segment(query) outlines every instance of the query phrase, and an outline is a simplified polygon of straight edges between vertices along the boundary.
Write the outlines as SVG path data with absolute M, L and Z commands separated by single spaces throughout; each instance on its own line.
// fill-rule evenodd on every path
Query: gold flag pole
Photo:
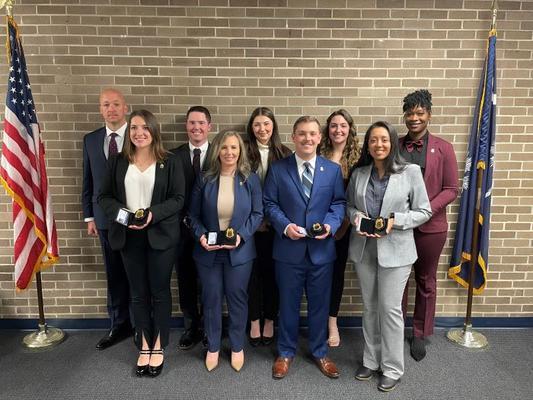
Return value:
M 452 329 L 447 333 L 447 337 L 450 341 L 466 348 L 479 349 L 486 347 L 488 345 L 488 341 L 484 335 L 472 329 L 472 315 L 473 292 L 475 269 L 475 265 L 479 252 L 478 233 L 479 226 L 477 222 L 480 218 L 479 209 L 479 201 L 481 194 L 481 183 L 483 179 L 483 169 L 477 168 L 477 182 L 475 199 L 476 205 L 474 220 L 472 238 L 472 252 L 471 263 L 468 286 L 467 307 L 465 321 L 463 328 L 456 329 Z M 491 32 L 496 29 L 497 9 L 498 7 L 497 0 L 493 0 L 492 6 L 492 13 Z
M 66 338 L 64 332 L 58 328 L 48 326 L 45 320 L 44 311 L 44 305 L 42 287 L 41 273 L 39 270 L 36 274 L 36 283 L 38 303 L 39 315 L 38 330 L 30 334 L 26 335 L 23 339 L 23 344 L 27 347 L 33 349 L 46 349 L 54 346 L 62 342 Z M 12 13 L 14 0 L 0 0 L 0 8 L 5 7 L 8 18 L 14 17 Z

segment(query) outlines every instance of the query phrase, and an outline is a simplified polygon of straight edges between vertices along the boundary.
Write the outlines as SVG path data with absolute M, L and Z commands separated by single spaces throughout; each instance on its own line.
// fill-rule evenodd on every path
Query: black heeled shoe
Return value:
M 262 340 L 260 336 L 256 338 L 254 338 L 250 336 L 248 336 L 249 343 L 254 347 L 258 347 L 261 343 Z
M 138 377 L 142 377 L 143 375 L 147 375 L 149 370 L 149 363 L 148 363 L 144 365 L 136 365 L 136 368 L 135 372 Z M 151 351 L 149 350 L 141 350 L 140 352 L 139 350 L 139 355 L 151 355 Z
M 149 365 L 149 375 L 152 377 L 157 377 L 162 371 L 164 364 L 164 359 L 161 364 L 157 366 L 153 366 Z M 152 350 L 151 354 L 154 355 L 163 355 L 163 349 L 160 349 L 156 350 Z
M 263 335 L 262 340 L 263 345 L 267 346 L 273 343 L 274 340 L 274 336 L 268 337 L 269 336 L 264 336 Z

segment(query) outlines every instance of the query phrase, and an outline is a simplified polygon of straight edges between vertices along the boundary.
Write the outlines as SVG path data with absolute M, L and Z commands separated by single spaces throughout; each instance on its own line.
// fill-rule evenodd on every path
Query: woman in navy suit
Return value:
M 261 183 L 258 176 L 251 172 L 242 139 L 238 133 L 233 131 L 226 131 L 218 134 L 212 143 L 212 150 L 209 162 L 210 167 L 201 178 L 197 180 L 191 196 L 190 207 L 191 229 L 196 240 L 193 257 L 197 264 L 199 276 L 202 283 L 202 301 L 204 313 L 204 324 L 208 341 L 208 348 L 205 364 L 208 371 L 213 370 L 218 364 L 222 330 L 222 302 L 225 294 L 228 308 L 229 324 L 229 336 L 231 347 L 231 366 L 239 372 L 244 363 L 244 346 L 248 307 L 247 287 L 256 253 L 254 239 L 254 234 L 263 219 Z M 215 232 L 220 237 L 225 235 L 229 237 L 235 236 L 234 245 L 222 244 L 218 241 L 212 241 Z
M 135 343 L 140 351 L 135 371 L 138 376 L 147 375 L 158 376 L 163 368 L 163 349 L 168 343 L 171 308 L 170 280 L 176 247 L 179 237 L 179 214 L 184 203 L 185 181 L 179 162 L 166 151 L 163 147 L 158 124 L 153 114 L 145 109 L 131 112 L 125 137 L 123 152 L 109 158 L 108 169 L 98 197 L 98 203 L 102 208 L 110 222 L 108 237 L 112 249 L 120 251 L 130 286 L 132 307 L 135 324 Z M 124 209 L 132 211 L 144 210 L 145 216 L 136 223 L 123 218 Z

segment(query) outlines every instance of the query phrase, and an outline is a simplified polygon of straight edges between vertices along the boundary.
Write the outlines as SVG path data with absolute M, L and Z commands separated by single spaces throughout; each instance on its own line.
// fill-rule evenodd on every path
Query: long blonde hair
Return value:
M 219 156 L 221 148 L 226 138 L 233 136 L 237 138 L 239 145 L 239 156 L 237 163 L 236 174 L 240 174 L 246 181 L 251 172 L 251 169 L 246 152 L 245 146 L 241 136 L 237 131 L 228 130 L 226 131 L 222 131 L 216 135 L 210 146 L 209 169 L 205 172 L 204 177 L 208 180 L 216 180 L 220 176 L 221 168 L 221 164 Z

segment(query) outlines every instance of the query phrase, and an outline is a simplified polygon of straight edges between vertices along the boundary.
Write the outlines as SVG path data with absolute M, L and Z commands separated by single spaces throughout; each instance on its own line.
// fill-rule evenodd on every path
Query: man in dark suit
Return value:
M 186 189 L 185 204 L 182 211 L 181 226 L 182 235 L 178 246 L 176 264 L 176 270 L 178 278 L 178 284 L 180 307 L 184 317 L 184 325 L 185 329 L 179 341 L 179 348 L 183 350 L 191 349 L 204 337 L 201 328 L 201 318 L 198 303 L 198 277 L 196 265 L 192 257 L 194 240 L 189 228 L 188 217 L 189 199 L 195 180 L 201 171 L 205 171 L 208 165 L 208 135 L 211 129 L 211 116 L 209 110 L 202 106 L 193 106 L 188 111 L 186 117 L 186 129 L 188 137 L 188 142 L 170 151 L 176 154 L 182 165 L 186 183 Z
M 121 151 L 127 126 L 126 117 L 128 106 L 122 93 L 114 89 L 104 89 L 100 96 L 100 112 L 104 119 L 105 126 L 85 135 L 83 142 L 83 177 L 82 200 L 84 220 L 87 224 L 87 232 L 90 236 L 99 237 L 103 255 L 107 278 L 108 287 L 107 294 L 107 306 L 111 324 L 109 332 L 97 343 L 96 348 L 102 350 L 132 335 L 132 325 L 130 321 L 129 300 L 129 287 L 123 263 L 119 252 L 111 249 L 108 238 L 108 222 L 102 210 L 97 203 L 97 197 L 106 172 L 106 161 L 108 157 Z
M 327 357 L 327 327 L 333 266 L 336 255 L 333 236 L 341 224 L 345 213 L 345 200 L 342 173 L 338 165 L 322 157 L 316 155 L 316 150 L 321 138 L 320 124 L 316 118 L 305 116 L 299 118 L 294 124 L 292 137 L 295 147 L 295 154 L 272 164 L 267 175 L 264 188 L 264 210 L 276 233 L 274 241 L 273 255 L 276 265 L 276 278 L 279 289 L 280 303 L 278 346 L 278 356 L 273 366 L 273 378 L 280 379 L 286 376 L 296 351 L 298 335 L 300 305 L 303 290 L 305 287 L 308 305 L 309 347 L 317 365 L 323 374 L 331 378 L 338 378 L 339 373 L 333 361 Z M 313 226 L 324 229 L 313 234 Z

